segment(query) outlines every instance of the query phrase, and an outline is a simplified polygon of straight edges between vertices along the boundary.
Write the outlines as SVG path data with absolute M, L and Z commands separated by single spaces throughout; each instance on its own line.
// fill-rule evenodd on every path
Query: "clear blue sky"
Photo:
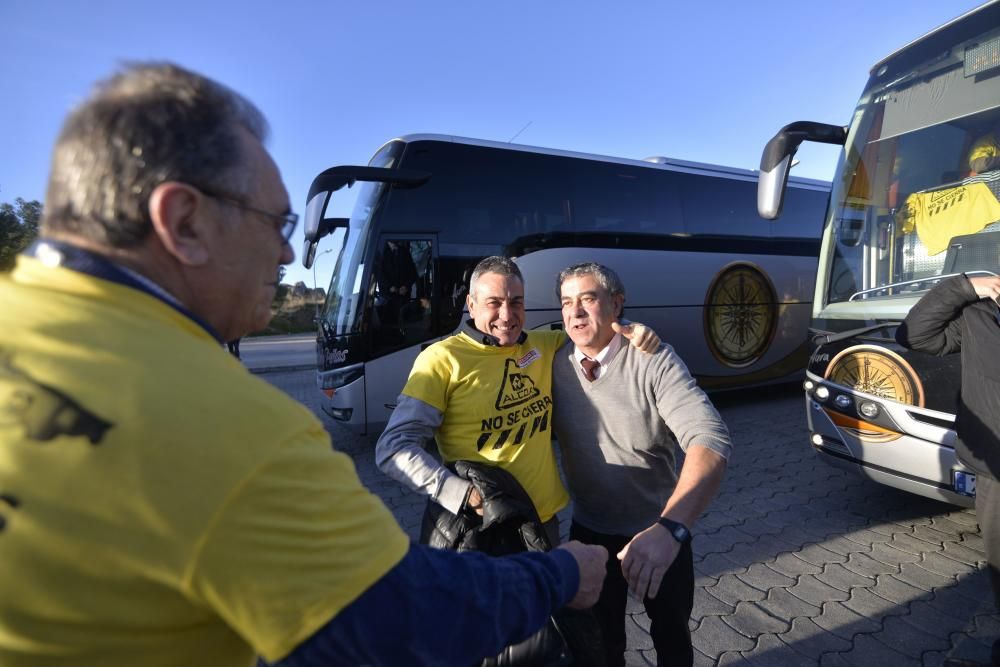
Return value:
M 916 37 L 980 4 L 975 0 L 724 0 L 720 1 L 628 0 L 616 3 L 585 0 L 425 1 L 176 0 L 158 3 L 135 0 L 0 0 L 0 80 L 4 101 L 0 108 L 0 202 L 22 198 L 43 200 L 51 148 L 66 112 L 124 60 L 171 60 L 222 81 L 249 97 L 263 110 L 273 127 L 269 147 L 282 172 L 295 209 L 301 213 L 310 181 L 320 170 L 339 164 L 365 164 L 379 145 L 400 134 L 431 131 L 507 142 L 530 121 L 517 143 L 635 158 L 657 155 L 756 169 L 763 144 L 785 123 L 803 119 L 846 124 L 872 64 Z M 806 146 L 794 174 L 830 180 L 838 153 L 832 148 Z M 326 285 L 335 255 L 327 254 L 317 261 L 319 284 Z M 297 257 L 285 280 L 313 282 Z M 350 197 L 341 197 L 342 214 L 348 214 Z M 300 253 L 301 231 L 292 245 Z

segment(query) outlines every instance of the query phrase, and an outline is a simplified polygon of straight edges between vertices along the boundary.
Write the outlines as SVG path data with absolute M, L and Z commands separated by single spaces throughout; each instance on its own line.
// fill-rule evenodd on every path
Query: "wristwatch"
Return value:
M 667 529 L 677 542 L 682 545 L 691 541 L 692 537 L 690 530 L 682 523 L 673 521 L 662 516 L 658 521 L 659 524 L 667 528 Z

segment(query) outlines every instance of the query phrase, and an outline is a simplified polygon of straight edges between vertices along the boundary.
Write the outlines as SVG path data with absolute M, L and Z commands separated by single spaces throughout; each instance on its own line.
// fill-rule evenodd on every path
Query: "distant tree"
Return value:
M 276 289 L 274 297 L 271 306 L 273 312 L 281 309 L 290 290 L 290 286 L 279 283 Z
M 272 311 L 276 311 L 280 310 L 290 290 L 289 286 L 284 284 L 281 282 L 285 276 L 287 271 L 286 267 L 282 265 L 278 267 L 277 276 L 277 288 L 271 305 Z
M 38 236 L 38 228 L 42 210 L 42 204 L 35 200 L 27 201 L 21 198 L 15 198 L 15 204 L 0 203 L 0 271 L 8 271 L 13 267 L 16 255 L 29 245 Z

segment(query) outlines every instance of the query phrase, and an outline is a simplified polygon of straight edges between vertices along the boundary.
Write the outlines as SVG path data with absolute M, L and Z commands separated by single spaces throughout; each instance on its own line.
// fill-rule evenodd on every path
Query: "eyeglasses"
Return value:
M 299 216 L 294 213 L 276 214 L 249 205 L 242 198 L 200 186 L 193 186 L 207 196 L 227 203 L 235 207 L 261 215 L 280 222 L 278 230 L 285 243 L 289 243 L 292 235 L 298 224 Z

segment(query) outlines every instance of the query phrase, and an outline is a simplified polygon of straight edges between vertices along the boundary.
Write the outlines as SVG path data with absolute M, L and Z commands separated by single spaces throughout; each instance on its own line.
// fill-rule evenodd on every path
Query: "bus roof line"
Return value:
M 387 145 L 397 141 L 405 143 L 430 140 L 510 150 L 620 164 L 661 170 L 720 176 L 756 182 L 758 178 L 758 172 L 754 170 L 668 158 L 656 158 L 662 162 L 624 158 L 542 147 L 441 134 L 427 133 L 415 133 L 400 136 L 385 142 L 374 154 L 380 153 Z M 829 191 L 831 187 L 830 182 L 803 177 L 789 176 L 789 184 L 810 189 Z
M 951 20 L 931 30 L 894 51 L 874 64 L 870 69 L 870 75 L 874 75 L 878 69 L 901 53 L 906 51 L 918 44 L 924 41 L 955 24 L 966 20 L 971 16 L 985 10 L 991 6 L 997 4 L 1000 0 L 991 0 L 978 7 L 974 8 Z

